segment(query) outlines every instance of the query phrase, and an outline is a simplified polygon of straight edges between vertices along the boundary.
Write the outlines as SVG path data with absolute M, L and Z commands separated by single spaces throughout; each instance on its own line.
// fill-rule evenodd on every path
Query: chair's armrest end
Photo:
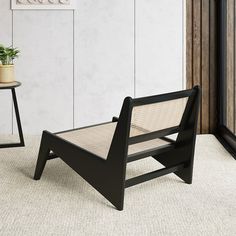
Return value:
M 112 120 L 112 122 L 118 122 L 119 118 L 117 117 L 113 117 Z

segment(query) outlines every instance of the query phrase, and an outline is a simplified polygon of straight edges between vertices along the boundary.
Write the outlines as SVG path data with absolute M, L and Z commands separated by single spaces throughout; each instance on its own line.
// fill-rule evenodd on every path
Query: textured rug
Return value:
M 39 137 L 26 137 L 26 148 L 0 149 L 0 235 L 89 235 L 109 235 L 113 236 L 154 235 L 236 235 L 236 162 L 223 148 L 212 135 L 204 135 L 197 138 L 193 185 L 189 185 L 182 182 L 179 178 L 172 174 L 126 189 L 124 212 L 117 211 L 110 203 L 59 159 L 52 160 L 48 162 L 40 182 L 32 179 L 35 166 L 39 144 Z M 158 163 L 151 158 L 128 164 L 127 177 L 138 175 L 161 167 Z

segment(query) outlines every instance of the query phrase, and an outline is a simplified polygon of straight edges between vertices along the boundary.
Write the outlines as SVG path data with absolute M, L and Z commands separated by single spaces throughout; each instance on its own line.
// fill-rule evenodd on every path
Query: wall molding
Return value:
M 77 1 L 75 0 L 11 0 L 11 9 L 22 10 L 43 10 L 41 9 L 48 10 L 64 10 L 68 9 L 70 10 L 72 9 L 76 9 L 77 3 Z

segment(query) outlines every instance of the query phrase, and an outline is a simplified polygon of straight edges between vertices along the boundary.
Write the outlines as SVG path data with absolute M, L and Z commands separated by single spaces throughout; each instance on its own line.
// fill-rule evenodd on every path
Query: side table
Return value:
M 16 119 L 18 128 L 18 132 L 20 141 L 19 143 L 14 143 L 0 144 L 0 148 L 4 148 L 17 147 L 25 146 L 24 141 L 24 139 L 22 129 L 19 112 L 17 101 L 16 92 L 15 93 L 15 88 L 20 86 L 21 84 L 20 82 L 14 81 L 16 82 L 6 83 L 0 83 L 0 90 L 10 89 L 12 93 L 12 97 L 15 111 Z

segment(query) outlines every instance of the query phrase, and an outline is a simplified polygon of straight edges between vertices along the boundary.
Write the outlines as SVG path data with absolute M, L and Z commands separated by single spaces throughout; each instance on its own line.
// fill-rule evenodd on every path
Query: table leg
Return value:
M 17 100 L 15 89 L 14 87 L 12 90 L 12 95 L 13 101 L 15 112 L 17 123 L 18 128 L 18 132 L 20 140 L 20 142 L 21 146 L 25 146 L 24 141 L 23 133 L 21 123 L 19 112 L 19 110 Z
M 25 146 L 23 134 L 21 123 L 19 112 L 19 110 L 17 100 L 16 93 L 14 88 L 11 89 L 13 102 L 16 118 L 17 124 L 19 137 L 20 141 L 19 143 L 12 143 L 0 144 L 0 148 L 5 148 L 18 147 Z

